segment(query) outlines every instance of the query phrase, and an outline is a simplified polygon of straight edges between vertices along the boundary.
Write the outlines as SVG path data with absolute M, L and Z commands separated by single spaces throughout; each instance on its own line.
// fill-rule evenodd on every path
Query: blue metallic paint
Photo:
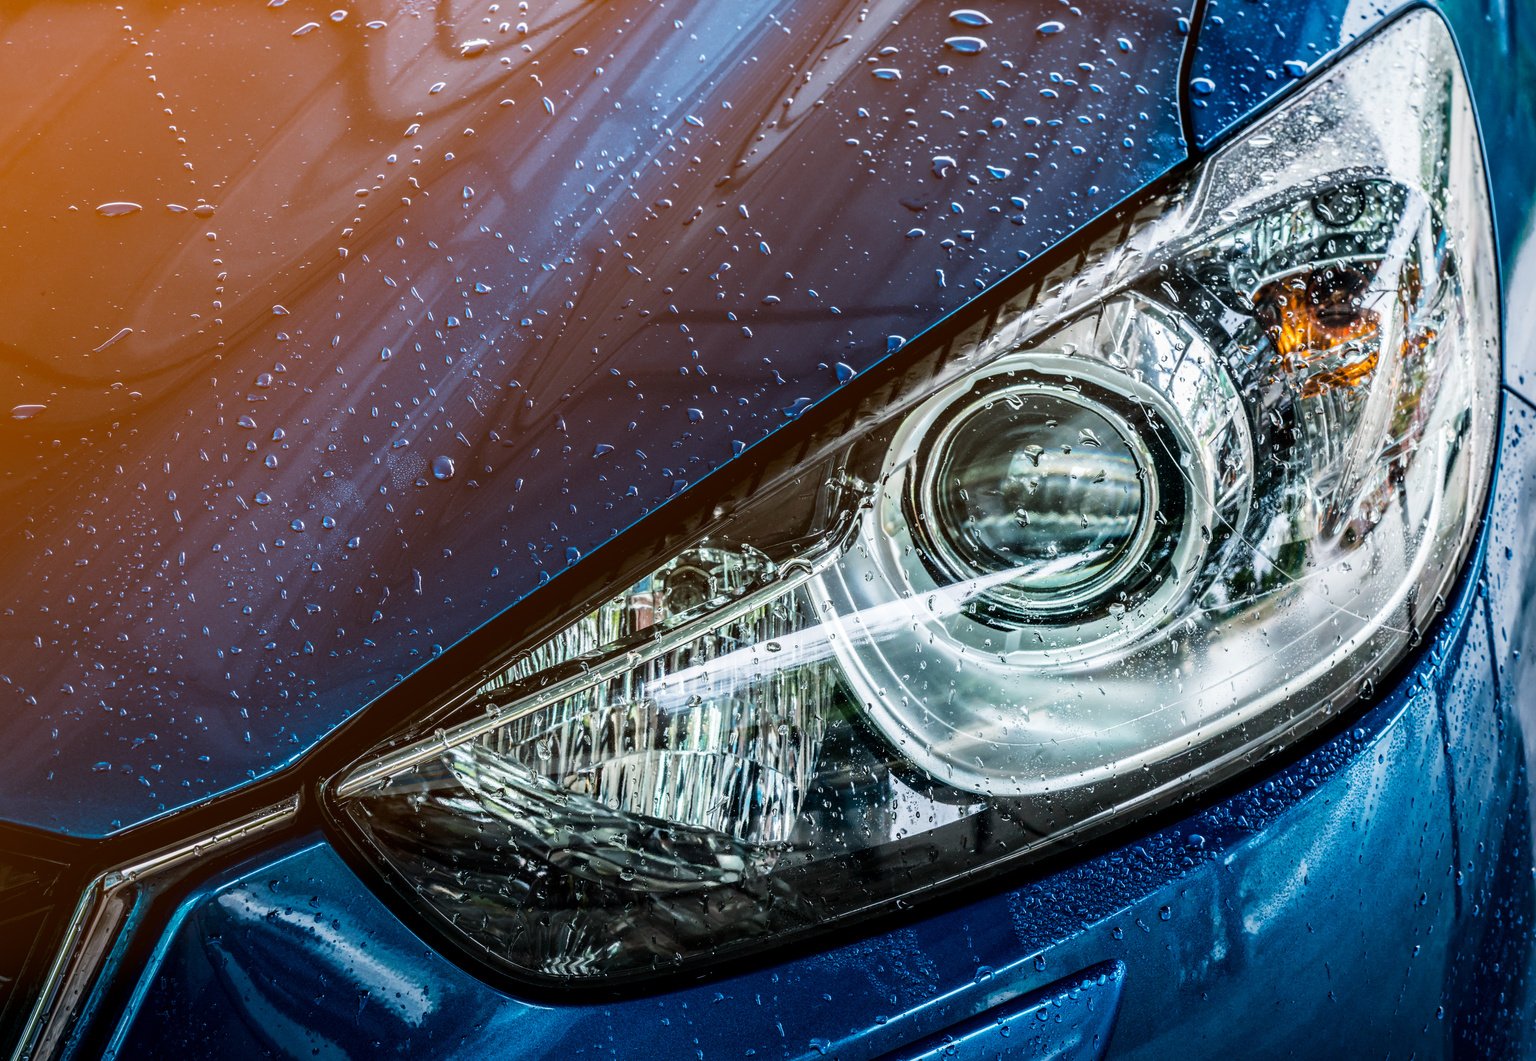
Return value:
M 1113 1000 L 1116 1057 L 1444 1054 L 1457 1045 L 1490 1057 L 1529 1051 L 1533 917 L 1530 764 L 1536 761 L 1530 718 L 1536 599 L 1536 411 L 1523 399 L 1536 359 L 1536 307 L 1528 297 L 1505 300 L 1508 380 L 1501 465 L 1480 563 L 1415 669 L 1355 725 L 1247 789 L 1097 858 L 887 932 L 708 985 L 626 1002 L 553 1007 L 500 994 L 456 968 L 398 922 L 318 835 L 208 881 L 179 907 L 116 1030 L 121 1056 L 375 1056 L 382 1053 L 475 1057 L 872 1057 L 920 1044 L 1017 999 L 1032 1004 L 1084 971 L 1119 962 L 1079 998 Z M 1465 53 L 1483 120 L 1526 134 L 1494 139 L 1490 165 L 1508 291 L 1531 291 L 1536 254 L 1531 225 L 1531 108 L 1532 22 L 1485 17 L 1481 6 L 1445 5 Z M 240 773 L 227 763 L 195 775 L 189 758 L 167 760 L 148 800 L 120 782 L 83 794 L 75 771 L 102 715 L 81 714 L 51 786 L 20 761 L 36 741 L 8 749 L 9 783 L 39 786 L 36 797 L 6 792 L 7 815 L 89 833 L 231 785 Z M 1260 76 L 1214 80 L 1192 117 L 1200 142 L 1208 142 L 1286 84 L 1261 72 L 1283 58 L 1261 30 L 1293 9 L 1211 0 L 1192 76 L 1250 63 Z M 445 612 L 387 618 L 378 644 L 337 646 L 337 675 L 410 669 L 410 649 L 450 628 L 465 630 L 522 591 L 509 591 Z M 359 676 L 335 702 L 273 710 L 240 769 L 268 771 L 376 691 Z M 1329 55 L 1351 32 L 1341 5 L 1315 1 L 1298 47 L 1308 59 Z M 138 687 L 112 733 L 125 741 L 166 711 L 165 691 Z M 709 434 L 708 419 L 687 429 L 652 427 L 702 464 L 728 434 Z M 61 626 L 35 672 L 50 682 L 86 643 Z M 877 335 L 918 311 L 871 304 L 858 328 Z M 228 755 L 236 732 L 213 727 L 175 739 Z M 265 665 L 239 672 L 245 682 L 303 682 L 301 669 Z M 262 620 L 236 618 L 228 603 L 212 607 L 233 646 Z M 254 534 L 236 560 L 246 580 L 270 575 Z M 602 425 L 569 414 L 572 449 L 556 463 L 579 468 L 576 437 Z M 720 371 L 742 395 L 761 385 L 744 367 Z M 811 380 L 810 360 L 777 351 L 774 363 L 799 365 L 789 380 Z M 38 616 L 9 614 L 7 634 L 17 638 Z M 519 521 L 553 510 L 548 498 L 517 509 Z M 460 575 L 432 573 L 434 601 Z M 1143 182 L 1175 159 L 1163 156 L 1135 173 Z M 281 752 L 272 742 L 279 725 L 299 739 Z M 1081 223 L 1063 198 L 1059 233 Z M 117 659 L 125 674 L 153 638 Z M 557 396 L 571 381 L 550 378 L 541 393 Z M 234 679 L 206 671 L 208 692 Z M 412 619 L 435 634 L 406 637 Z
M 82 79 L 58 82 L 53 43 L 78 4 L 30 0 L 4 28 L 13 69 L 79 106 L 25 115 L 0 180 L 0 201 L 38 201 L 64 217 L 16 216 L 14 260 L 28 265 L 0 301 L 28 322 L 0 346 L 20 400 L 48 405 L 32 419 L 0 421 L 0 446 L 17 457 L 5 486 L 0 583 L 27 588 L 0 615 L 8 738 L 0 747 L 0 817 L 81 835 L 101 835 L 164 814 L 283 767 L 375 697 L 675 493 L 839 386 L 839 363 L 860 372 L 995 281 L 1185 159 L 1177 95 L 1185 7 L 1149 0 L 1072 11 L 1045 0 L 999 6 L 983 55 L 953 52 L 948 6 L 915 0 L 681 1 L 659 19 L 640 1 L 556 4 L 470 62 L 454 45 L 484 31 L 467 1 L 369 35 L 355 18 L 294 37 L 293 9 L 126 4 L 127 40 L 150 52 L 168 100 L 156 100 L 122 31 L 77 41 Z M 160 188 L 181 162 L 122 134 L 123 122 L 159 124 L 161 108 L 196 107 L 211 141 L 252 145 L 225 155 L 184 137 L 209 177 L 185 191 Z M 35 282 L 84 293 L 61 314 L 9 303 Z M 64 206 L 138 197 L 155 209 L 108 220 Z M 218 205 L 210 220 L 166 212 L 159 198 L 199 193 Z M 885 47 L 903 79 L 877 79 L 865 59 Z M 87 274 L 66 241 L 89 240 L 97 261 Z M 127 321 L 139 330 L 83 357 Z M 1067 28 L 1045 36 L 1035 26 L 1060 15 Z M 113 164 L 81 173 L 86 151 Z

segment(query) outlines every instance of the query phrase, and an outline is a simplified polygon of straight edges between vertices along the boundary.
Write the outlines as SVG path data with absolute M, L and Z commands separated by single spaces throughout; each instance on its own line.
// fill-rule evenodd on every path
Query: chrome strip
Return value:
M 11 1057 L 15 1061 L 45 1061 L 56 1056 L 69 1038 L 78 1007 L 95 985 L 98 970 L 118 939 L 120 931 L 139 896 L 139 887 L 166 871 L 287 823 L 296 815 L 300 799 L 297 795 L 181 844 L 161 850 L 139 860 L 106 871 L 94 879 L 83 892 Z

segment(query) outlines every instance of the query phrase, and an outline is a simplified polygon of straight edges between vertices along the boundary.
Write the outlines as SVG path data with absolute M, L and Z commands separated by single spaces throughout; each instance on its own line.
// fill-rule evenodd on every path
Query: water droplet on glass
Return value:
M 455 473 L 455 465 L 453 459 L 445 455 L 440 455 L 433 458 L 431 467 L 434 478 L 441 481 L 451 479 Z
M 138 203 L 123 201 L 115 201 L 101 204 L 96 207 L 96 212 L 103 217 L 117 217 L 130 215 L 142 211 L 142 206 Z

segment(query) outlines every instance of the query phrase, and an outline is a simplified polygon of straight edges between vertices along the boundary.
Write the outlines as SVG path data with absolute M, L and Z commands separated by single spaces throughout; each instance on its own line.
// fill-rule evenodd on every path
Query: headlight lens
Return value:
M 1423 11 L 1404 16 L 1076 263 L 1019 295 L 928 361 L 929 382 L 868 404 L 852 429 L 824 431 L 808 460 L 707 537 L 542 643 L 523 649 L 332 786 L 335 815 L 427 914 L 487 963 L 564 983 L 706 962 L 845 919 L 1112 825 L 1206 786 L 1327 718 L 1405 656 L 1466 560 L 1489 477 L 1499 354 L 1489 214 L 1470 106 L 1443 23 Z

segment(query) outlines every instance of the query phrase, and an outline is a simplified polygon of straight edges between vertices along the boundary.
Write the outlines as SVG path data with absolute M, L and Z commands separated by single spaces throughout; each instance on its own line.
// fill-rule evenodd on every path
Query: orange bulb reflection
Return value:
M 1264 285 L 1253 297 L 1255 316 L 1271 338 L 1282 370 L 1303 375 L 1301 396 L 1312 397 L 1340 386 L 1353 387 L 1369 377 L 1379 361 L 1379 315 L 1365 305 L 1372 281 L 1369 263 L 1331 265 L 1290 275 Z

